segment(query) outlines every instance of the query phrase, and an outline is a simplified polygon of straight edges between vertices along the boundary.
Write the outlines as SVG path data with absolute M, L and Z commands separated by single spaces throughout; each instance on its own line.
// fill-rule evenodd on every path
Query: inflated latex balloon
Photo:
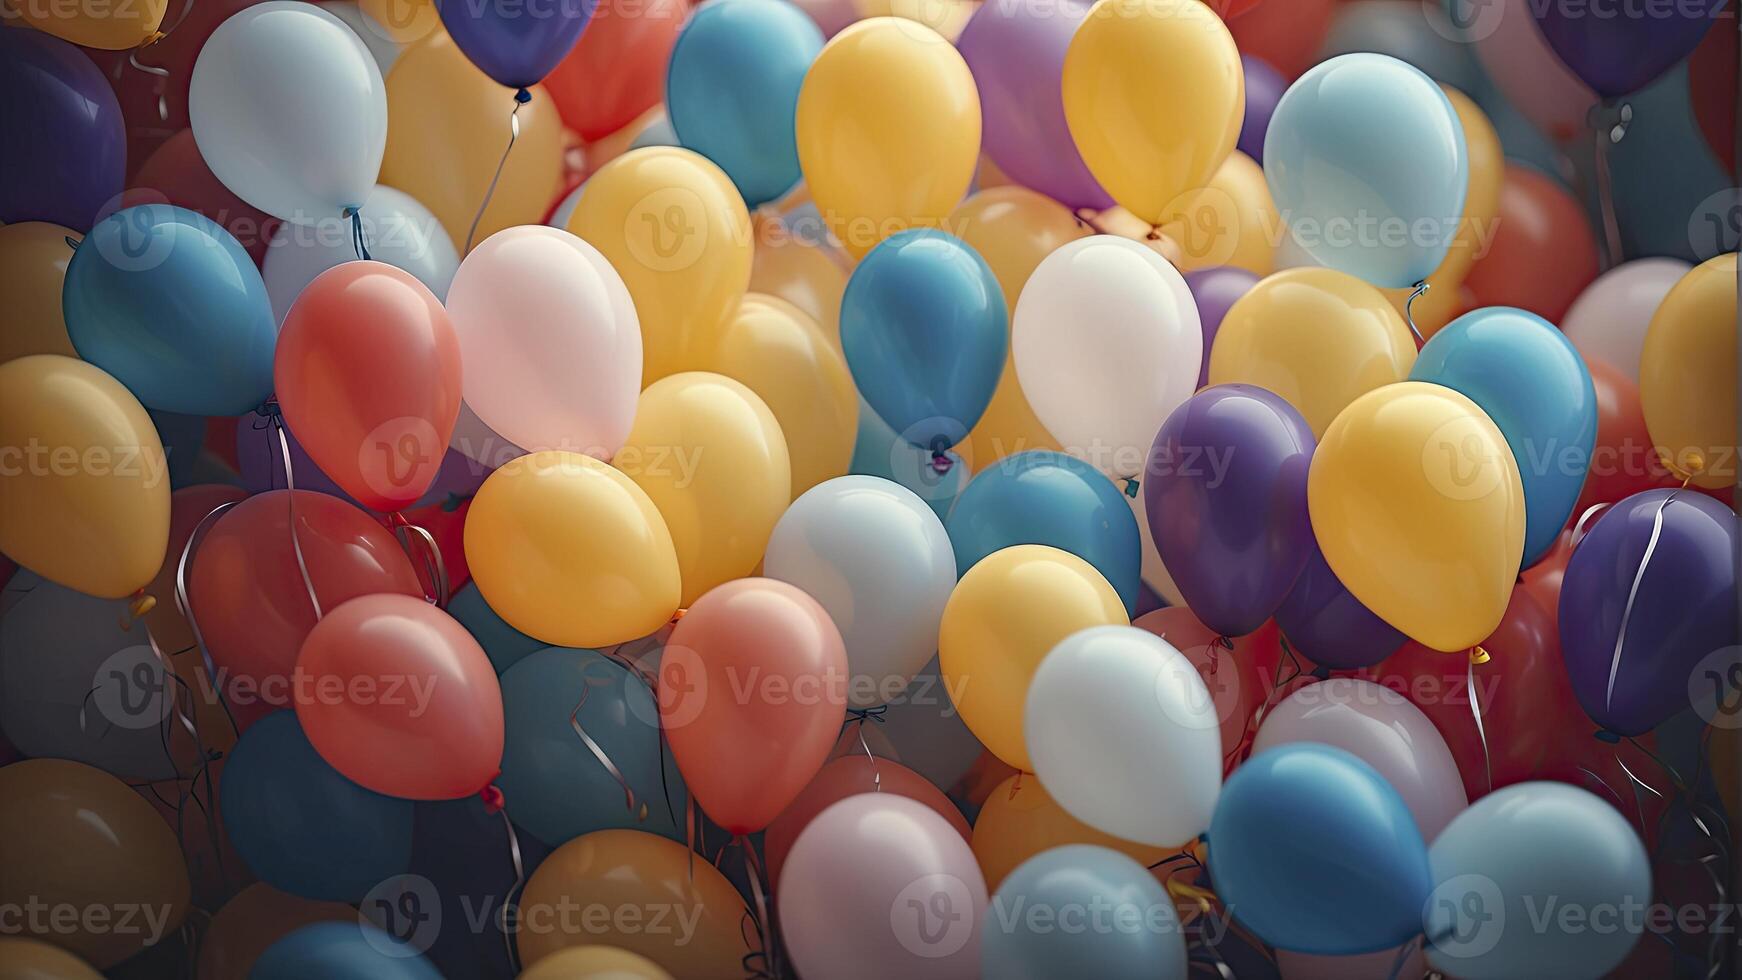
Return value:
M 362 229 L 371 258 L 411 273 L 444 303 L 459 263 L 456 246 L 433 213 L 409 194 L 385 185 L 377 185 L 370 193 L 362 214 Z M 357 258 L 350 236 L 351 229 L 336 220 L 311 228 L 290 223 L 280 224 L 267 247 L 261 270 L 277 321 L 281 324 L 297 296 L 324 271 Z
M 1702 488 L 1720 489 L 1736 483 L 1737 379 L 1733 371 L 1738 347 L 1736 290 L 1737 256 L 1734 252 L 1707 260 L 1688 273 L 1670 290 L 1653 316 L 1645 338 L 1639 366 L 1640 399 L 1653 442 L 1665 456 L 1670 469 Z
M 1116 851 L 1090 845 L 1069 845 L 1044 852 L 1024 864 L 1005 880 L 994 897 L 998 908 L 1084 909 L 1085 928 L 1065 928 L 1040 920 L 990 918 L 982 944 L 983 968 L 990 975 L 1028 980 L 1071 975 L 1079 970 L 1096 977 L 1153 977 L 1182 980 L 1189 975 L 1184 936 L 1171 898 L 1149 869 Z

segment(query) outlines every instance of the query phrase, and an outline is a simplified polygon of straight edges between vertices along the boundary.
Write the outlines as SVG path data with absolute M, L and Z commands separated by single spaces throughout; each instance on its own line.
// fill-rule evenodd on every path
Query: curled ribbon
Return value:
M 570 727 L 623 790 L 628 811 L 639 821 L 645 821 L 648 810 L 644 803 L 638 806 L 633 789 L 627 779 L 605 750 L 585 731 L 580 722 L 579 715 L 593 686 L 609 682 L 589 676 L 583 670 L 583 685 L 580 697 L 570 715 L 569 721 Z

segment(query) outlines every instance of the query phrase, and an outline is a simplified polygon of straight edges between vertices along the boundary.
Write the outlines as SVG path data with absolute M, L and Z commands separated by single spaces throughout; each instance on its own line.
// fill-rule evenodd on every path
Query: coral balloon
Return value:
M 920 802 L 941 816 L 966 842 L 971 836 L 970 825 L 954 803 L 922 775 L 892 760 L 853 754 L 830 760 L 767 828 L 763 839 L 770 881 L 778 881 L 787 855 L 801 833 L 816 817 L 835 803 L 854 795 L 873 792 L 885 792 Z
M 575 46 L 541 82 L 560 113 L 563 125 L 588 143 L 617 132 L 662 101 L 668 58 L 688 12 L 686 0 L 600 0 L 594 10 L 593 18 Z
M 280 221 L 241 199 L 213 174 L 200 153 L 191 129 L 182 129 L 158 146 L 132 176 L 122 200 L 129 206 L 147 203 L 166 203 L 202 214 L 230 233 L 257 264 L 262 263 L 275 230 L 284 227 Z M 162 58 L 161 45 L 153 45 L 153 60 Z M 186 28 L 184 24 L 174 32 L 178 40 Z M 344 252 L 349 259 L 351 246 L 345 241 Z
M 1623 371 L 1599 360 L 1587 359 L 1587 365 L 1592 379 L 1598 416 L 1597 434 L 1586 479 L 1572 513 L 1576 520 L 1597 504 L 1618 502 L 1633 494 L 1657 487 L 1674 486 L 1680 483 L 1665 466 L 1649 434 L 1636 385 Z
M 1737 483 L 1737 378 L 1733 368 L 1737 359 L 1737 256 L 1734 252 L 1709 259 L 1685 275 L 1668 293 L 1651 320 L 1640 357 L 1640 399 L 1653 442 L 1666 454 L 1670 468 L 1703 488 L 1720 489 Z
M 1228 26 L 1242 54 L 1260 58 L 1272 65 L 1287 78 L 1292 79 L 1318 61 L 1320 49 L 1328 33 L 1333 12 L 1340 6 L 1337 0 L 1296 0 L 1289 3 L 1269 3 L 1233 20 Z
M 1598 248 L 1584 207 L 1558 182 L 1522 164 L 1512 163 L 1506 166 L 1490 245 L 1476 260 L 1464 281 L 1479 306 L 1514 306 L 1533 312 L 1553 323 L 1561 323 L 1573 301 L 1598 275 Z

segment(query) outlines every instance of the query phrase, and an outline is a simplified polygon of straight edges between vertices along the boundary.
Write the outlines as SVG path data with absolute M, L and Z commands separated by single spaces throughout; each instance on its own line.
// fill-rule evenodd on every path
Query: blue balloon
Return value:
M 1074 844 L 1048 849 L 1021 864 L 1000 883 L 982 930 L 982 975 L 1013 980 L 1042 980 L 1078 976 L 1116 980 L 1143 978 L 1186 978 L 1188 971 L 1184 934 L 1170 897 L 1147 868 L 1125 855 L 1101 846 Z
M 441 974 L 413 947 L 404 944 L 378 929 L 358 923 L 338 922 L 321 922 L 296 929 L 269 946 L 255 961 L 248 975 L 250 980 L 306 980 L 317 977 L 323 980 L 442 980 Z
M 786 0 L 715 0 L 696 9 L 671 50 L 666 79 L 666 112 L 682 145 L 711 159 L 730 177 L 751 208 L 781 197 L 801 179 L 794 124 L 799 92 L 808 69 L 824 45 L 822 35 L 813 19 Z
M 921 229 L 898 232 L 879 244 L 858 263 L 843 293 L 840 318 L 841 341 L 846 360 L 863 399 L 900 437 L 920 448 L 937 454 L 962 441 L 986 409 L 1002 372 L 1007 348 L 1008 316 L 999 284 L 985 261 L 968 244 L 940 231 Z
M 1385 54 L 1357 53 L 1332 58 L 1308 70 L 1285 92 L 1270 120 L 1264 148 L 1264 170 L 1278 210 L 1286 217 L 1295 243 L 1322 264 L 1382 287 L 1405 287 L 1424 280 L 1443 261 L 1463 215 L 1468 179 L 1467 153 L 1461 122 L 1444 92 L 1421 70 Z
M 165 204 L 148 204 L 124 209 L 99 222 L 71 256 L 63 289 L 63 305 L 69 338 L 80 356 L 116 377 L 148 408 L 189 415 L 239 416 L 260 406 L 273 391 L 273 361 L 278 329 L 262 278 L 252 259 L 228 231 L 197 212 Z
M 1489 307 L 1467 313 L 1438 331 L 1420 352 L 1409 378 L 1455 389 L 1474 401 L 1497 425 L 1512 450 L 1523 484 L 1526 520 L 1523 566 L 1531 566 L 1551 549 L 1568 520 L 1580 494 L 1594 449 L 1598 420 L 1596 397 L 1590 373 L 1579 353 L 1559 330 L 1534 313 L 1510 307 Z
M 945 525 L 957 558 L 958 576 L 993 552 L 1019 544 L 1042 544 L 1069 552 L 1092 564 L 1115 589 L 1130 615 L 1134 612 L 1141 580 L 1142 544 L 1136 520 L 1123 492 L 1092 466 L 1066 454 L 1049 450 L 1031 450 L 1009 456 L 976 475 L 952 507 Z
M 946 520 L 954 501 L 970 480 L 970 468 L 957 453 L 944 453 L 944 464 L 934 465 L 934 458 L 904 440 L 878 416 L 861 397 L 859 403 L 858 428 L 849 474 L 878 476 L 900 484 L 927 502 L 941 520 Z
M 308 740 L 293 711 L 285 709 L 266 716 L 245 731 L 228 758 L 221 781 L 220 804 L 224 825 L 238 854 L 257 877 L 274 887 L 309 899 L 355 902 L 390 877 L 404 873 L 410 862 L 413 838 L 413 802 L 379 794 L 351 782 L 322 759 Z
M 1259 753 L 1238 768 L 1224 786 L 1208 833 L 1210 870 L 1216 893 L 1239 920 L 1263 941 L 1277 948 L 1318 955 L 1352 955 L 1396 947 L 1421 932 L 1423 908 L 1432 887 L 1426 845 L 1402 798 L 1372 767 L 1349 752 L 1316 743 L 1293 743 Z
M 529 654 L 546 648 L 548 644 L 520 632 L 503 620 L 485 600 L 475 582 L 470 582 L 452 596 L 447 609 L 448 614 L 463 625 L 484 650 L 497 674 L 501 675 Z
M 554 69 L 574 47 L 593 14 L 596 0 L 555 0 L 534 4 L 527 4 L 473 0 L 436 0 L 437 11 L 447 32 L 470 61 L 499 84 L 523 90 L 514 96 L 520 104 L 530 100 L 526 89 L 540 81 Z
M 583 834 L 603 829 L 637 829 L 682 840 L 683 786 L 674 769 L 664 772 L 658 706 L 646 685 L 619 664 L 593 651 L 551 647 L 526 657 L 501 676 L 506 738 L 498 783 L 514 821 L 546 844 L 557 846 Z M 578 708 L 578 725 L 618 769 L 635 794 L 635 810 L 629 809 L 624 790 L 570 723 Z

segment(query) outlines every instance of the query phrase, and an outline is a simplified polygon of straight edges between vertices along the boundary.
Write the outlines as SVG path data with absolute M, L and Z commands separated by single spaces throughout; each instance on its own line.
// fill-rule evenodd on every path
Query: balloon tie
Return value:
M 1609 155 L 1610 148 L 1621 141 L 1626 135 L 1633 116 L 1632 106 L 1624 101 L 1617 106 L 1607 100 L 1592 106 L 1587 115 L 1587 124 L 1593 128 L 1595 149 L 1594 155 L 1596 187 L 1604 236 L 1606 267 L 1611 267 L 1623 261 L 1622 246 L 1618 221 L 1613 198 L 1611 167 Z
M 1136 477 L 1129 477 L 1125 479 L 1124 488 L 1124 492 L 1129 498 L 1136 499 L 1139 494 L 1140 483 Z
M 483 802 L 487 814 L 499 816 L 504 828 L 514 880 L 506 892 L 498 918 L 504 936 L 505 950 L 511 970 L 518 973 L 520 965 L 515 942 L 515 930 L 510 920 L 517 912 L 516 901 L 526 881 L 526 876 L 521 847 L 514 827 L 506 811 L 504 794 L 493 780 L 478 793 Z
M 1606 710 L 1611 706 L 1629 622 L 1643 580 L 1661 536 L 1664 510 L 1681 490 L 1670 491 L 1659 505 L 1654 513 L 1652 530 L 1629 591 L 1618 629 L 1606 688 L 1605 705 Z
M 679 607 L 674 612 L 670 618 L 667 625 L 678 624 L 688 613 L 687 607 Z
M 1481 645 L 1472 647 L 1467 665 L 1466 684 L 1466 693 L 1471 709 L 1472 716 L 1483 751 L 1485 776 L 1490 793 L 1494 788 L 1492 770 L 1491 755 L 1482 712 L 1475 681 L 1475 669 L 1477 665 L 1486 663 L 1491 659 Z
M 600 744 L 585 731 L 579 719 L 579 715 L 588 698 L 591 689 L 596 685 L 609 683 L 608 679 L 592 677 L 584 670 L 582 676 L 583 686 L 578 700 L 571 712 L 569 720 L 570 727 L 612 778 L 617 782 L 623 791 L 628 812 L 638 821 L 645 821 L 649 810 L 644 802 L 638 806 L 631 784 L 623 773 Z
M 342 218 L 350 219 L 351 227 L 351 234 L 354 251 L 359 260 L 371 260 L 360 212 L 361 207 L 345 207 L 341 213 Z
M 192 607 L 187 583 L 189 570 L 195 550 L 209 524 L 238 502 L 231 501 L 219 505 L 210 511 L 197 522 L 181 552 L 176 566 L 174 596 L 178 610 L 188 624 L 195 648 L 199 653 L 209 682 L 213 684 L 217 701 L 224 710 L 234 732 L 240 732 L 225 698 L 211 654 L 204 640 Z
M 276 402 L 271 401 L 272 411 L 268 417 L 280 447 L 287 485 L 287 508 L 290 537 L 299 571 L 317 621 L 323 618 L 323 612 L 310 576 L 297 529 L 295 502 L 296 493 L 292 460 L 281 412 Z
M 427 573 L 433 593 L 426 592 L 426 600 L 438 608 L 445 609 L 448 603 L 449 581 L 444 558 L 432 534 L 425 528 L 412 524 L 399 512 L 393 512 L 387 519 L 401 547 L 410 559 L 422 566 L 422 572 Z
M 1431 285 L 1426 279 L 1417 282 L 1405 303 L 1405 314 L 1406 322 L 1418 346 L 1426 344 L 1424 338 L 1413 317 L 1413 306 L 1417 299 L 1430 290 Z
M 478 227 L 495 191 L 510 153 L 520 133 L 518 114 L 521 108 L 531 100 L 531 93 L 524 86 L 515 93 L 514 106 L 509 116 L 510 136 L 484 196 L 469 228 L 462 257 L 472 249 Z
M 930 465 L 934 473 L 940 476 L 947 474 L 953 466 L 953 461 L 944 450 L 934 449 L 931 456 Z

